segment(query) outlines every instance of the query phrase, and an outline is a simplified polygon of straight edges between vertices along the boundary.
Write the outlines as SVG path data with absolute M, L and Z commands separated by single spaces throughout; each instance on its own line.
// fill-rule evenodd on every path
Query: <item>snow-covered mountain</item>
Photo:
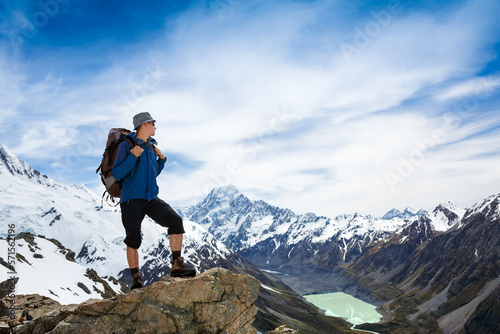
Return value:
M 286 266 L 288 262 L 294 262 L 294 256 L 300 256 L 301 260 L 311 260 L 325 247 L 335 244 L 339 262 L 347 262 L 359 254 L 365 246 L 386 238 L 391 234 L 401 230 L 414 219 L 427 214 L 424 210 L 417 211 L 407 208 L 403 212 L 393 209 L 381 218 L 374 217 L 369 215 L 351 214 L 340 215 L 334 218 L 321 217 L 311 213 L 298 215 L 288 209 L 277 208 L 262 201 L 251 201 L 232 185 L 214 189 L 203 201 L 191 207 L 180 210 L 185 217 L 198 223 L 205 228 L 228 246 L 262 267 Z M 448 224 L 442 210 L 435 209 L 434 220 L 438 224 L 436 230 L 442 230 L 443 224 Z M 453 208 L 461 212 L 465 210 L 455 208 L 451 206 L 446 207 L 451 213 Z M 301 254 L 297 252 L 298 248 L 302 249 Z
M 0 221 L 3 225 L 14 224 L 15 233 L 27 232 L 36 235 L 41 235 L 58 240 L 63 246 L 74 251 L 76 263 L 82 266 L 83 272 L 87 268 L 93 268 L 99 276 L 107 278 L 114 277 L 120 278 L 128 273 L 125 255 L 124 230 L 121 221 L 119 209 L 101 205 L 101 198 L 82 185 L 59 183 L 33 169 L 2 144 L 0 145 Z M 199 272 L 212 267 L 226 260 L 235 264 L 239 261 L 230 250 L 198 224 L 185 220 L 186 233 L 183 244 L 183 255 Z M 144 267 L 146 284 L 169 272 L 170 260 L 167 231 L 148 218 L 143 222 L 143 243 L 140 249 L 140 262 Z M 27 288 L 31 285 L 22 283 L 31 276 L 21 273 L 26 269 L 22 265 L 18 293 L 31 293 L 37 291 Z M 0 233 L 0 237 L 4 239 L 8 238 L 8 229 L 3 229 Z
M 425 214 L 427 212 L 426 211 L 422 209 L 418 211 L 417 211 L 412 208 L 408 207 L 402 211 L 399 210 L 395 208 L 387 212 L 382 218 L 388 220 L 395 218 L 407 219 L 411 219 Z
M 16 255 L 15 268 L 4 265 L 0 266 L 0 277 L 15 277 L 19 278 L 16 288 L 16 293 L 23 294 L 29 293 L 47 296 L 63 304 L 77 303 L 90 298 L 112 297 L 121 290 L 122 285 L 118 281 L 113 279 L 106 281 L 99 278 L 92 269 L 87 268 L 75 262 L 73 252 L 63 247 L 56 241 L 24 233 L 18 236 L 16 242 Z M 8 241 L 0 238 L 0 249 L 3 254 L 8 254 Z M 15 270 L 16 274 L 11 273 Z
M 340 215 L 333 218 L 321 217 L 311 213 L 298 215 L 288 209 L 279 208 L 262 201 L 251 201 L 233 186 L 229 185 L 215 189 L 201 202 L 193 206 L 178 209 L 184 217 L 200 224 L 229 247 L 245 257 L 262 269 L 271 271 L 277 274 L 284 274 L 281 279 L 301 293 L 318 291 L 318 280 L 296 281 L 289 278 L 305 268 L 312 273 L 323 270 L 330 271 L 339 266 L 352 262 L 358 258 L 368 249 L 378 242 L 385 242 L 398 234 L 402 243 L 407 239 L 399 233 L 409 231 L 413 222 L 424 216 L 428 222 L 429 233 L 442 232 L 453 227 L 463 216 L 466 211 L 449 203 L 440 205 L 431 213 L 422 210 L 418 211 L 408 208 L 401 212 L 395 208 L 382 217 L 376 217 L 356 213 Z M 332 291 L 338 285 L 328 285 L 319 290 Z
M 434 230 L 442 232 L 446 231 L 455 226 L 460 227 L 460 223 L 466 212 L 466 210 L 457 206 L 450 202 L 446 202 L 438 205 L 429 216 L 432 220 L 431 224 Z

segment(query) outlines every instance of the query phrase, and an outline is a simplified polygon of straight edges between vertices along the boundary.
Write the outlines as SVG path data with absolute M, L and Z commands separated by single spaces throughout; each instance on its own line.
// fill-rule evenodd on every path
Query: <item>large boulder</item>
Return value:
M 50 333 L 54 334 L 77 333 L 190 333 L 257 333 L 252 325 L 257 309 L 253 304 L 257 297 L 260 286 L 258 279 L 248 275 L 239 275 L 223 268 L 213 268 L 191 279 L 164 277 L 150 286 L 108 299 L 92 299 L 77 305 L 69 305 L 63 306 L 55 304 L 53 310 L 30 321 L 26 321 L 12 329 L 14 333 Z

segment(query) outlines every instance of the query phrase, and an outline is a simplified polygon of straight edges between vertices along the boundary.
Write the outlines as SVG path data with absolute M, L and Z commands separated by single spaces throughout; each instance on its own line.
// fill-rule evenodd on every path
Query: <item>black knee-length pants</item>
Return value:
M 126 237 L 124 241 L 127 246 L 131 248 L 138 249 L 142 241 L 141 230 L 141 224 L 146 215 L 147 215 L 158 224 L 168 229 L 168 234 L 181 234 L 185 233 L 183 226 L 182 218 L 173 210 L 169 204 L 158 198 L 153 200 L 135 199 L 120 203 L 122 220 L 126 233 Z

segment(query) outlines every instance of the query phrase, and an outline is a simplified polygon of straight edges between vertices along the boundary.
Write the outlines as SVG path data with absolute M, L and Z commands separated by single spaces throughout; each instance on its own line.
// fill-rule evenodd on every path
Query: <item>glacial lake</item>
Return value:
M 376 311 L 376 306 L 369 304 L 350 295 L 340 292 L 332 293 L 306 295 L 304 297 L 305 299 L 319 308 L 325 311 L 325 315 L 346 318 L 351 323 L 355 325 L 366 323 L 372 323 L 380 321 L 382 317 L 382 315 Z

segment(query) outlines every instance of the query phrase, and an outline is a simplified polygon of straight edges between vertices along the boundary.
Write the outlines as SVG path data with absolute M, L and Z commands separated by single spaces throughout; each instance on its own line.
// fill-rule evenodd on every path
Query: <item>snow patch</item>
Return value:
M 267 290 L 273 291 L 273 292 L 282 294 L 282 292 L 276 290 L 270 287 L 263 284 L 260 285 Z
M 98 291 L 104 292 L 104 287 L 102 283 L 96 283 L 86 276 L 87 268 L 77 263 L 67 260 L 64 252 L 53 243 L 43 238 L 35 237 L 34 239 L 36 246 L 34 247 L 23 241 L 17 242 L 16 251 L 27 261 L 18 260 L 15 267 L 19 280 L 16 286 L 16 294 L 37 294 L 51 298 L 63 304 L 80 303 L 90 298 L 103 298 Z M 7 240 L 2 239 L 0 242 L 0 247 L 3 254 L 7 254 L 7 249 L 8 245 Z M 7 277 L 8 269 L 0 265 L 0 271 L 3 277 Z M 79 286 L 86 286 L 87 291 Z

